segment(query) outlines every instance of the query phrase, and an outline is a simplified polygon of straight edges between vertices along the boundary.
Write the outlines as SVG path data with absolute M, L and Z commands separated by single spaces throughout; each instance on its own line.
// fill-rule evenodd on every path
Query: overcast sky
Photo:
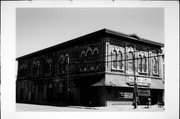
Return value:
M 157 42 L 164 43 L 164 13 L 163 8 L 17 8 L 16 13 L 16 56 L 18 57 L 49 47 L 72 39 L 101 29 L 106 28 L 123 33 L 128 34 L 136 34 L 140 37 Z

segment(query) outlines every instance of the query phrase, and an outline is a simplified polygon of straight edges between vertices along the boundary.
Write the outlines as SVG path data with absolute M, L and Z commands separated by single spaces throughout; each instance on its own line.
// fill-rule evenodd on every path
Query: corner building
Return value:
M 16 82 L 16 102 L 35 103 L 52 103 L 59 104 L 64 103 L 72 105 L 99 105 L 103 106 L 127 104 L 131 105 L 133 100 L 134 82 L 136 81 L 138 89 L 139 104 L 145 104 L 146 98 L 151 97 L 152 104 L 156 104 L 160 101 L 164 101 L 164 72 L 163 70 L 164 58 L 162 50 L 163 44 L 140 38 L 134 34 L 130 35 L 123 34 L 118 32 L 106 29 L 103 29 L 89 34 L 39 51 L 17 58 L 18 64 L 18 74 Z

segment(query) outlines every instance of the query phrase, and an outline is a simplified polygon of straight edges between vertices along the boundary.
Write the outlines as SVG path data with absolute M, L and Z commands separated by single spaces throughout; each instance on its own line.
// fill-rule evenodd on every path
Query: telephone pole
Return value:
M 70 93 L 69 95 L 70 91 L 70 83 L 69 85 L 70 82 L 69 69 L 70 68 L 69 63 L 69 55 L 67 58 L 67 99 L 68 105 L 70 100 L 69 99 L 70 95 L 69 97 Z
M 133 65 L 134 79 L 134 87 L 133 96 L 134 100 L 133 98 L 133 104 L 135 110 L 137 107 L 137 90 L 138 86 L 137 88 L 136 75 L 135 62 L 135 53 L 134 51 L 133 58 Z

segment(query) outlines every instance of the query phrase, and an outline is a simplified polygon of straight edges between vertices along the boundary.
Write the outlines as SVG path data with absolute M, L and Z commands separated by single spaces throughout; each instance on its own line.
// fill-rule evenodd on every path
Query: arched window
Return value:
M 120 70 L 124 69 L 123 68 L 123 55 L 121 51 L 119 51 L 118 56 L 118 65 Z
M 112 60 L 113 66 L 112 64 L 113 68 L 117 69 L 117 51 L 114 49 L 112 53 Z
M 133 71 L 133 54 L 134 53 L 130 52 L 128 54 L 128 60 L 127 58 L 128 62 L 128 69 L 129 71 Z
M 93 51 L 89 50 L 87 52 L 87 69 L 90 70 L 92 65 L 92 52 Z
M 20 68 L 20 72 L 21 70 L 20 75 L 22 76 L 19 76 L 23 79 L 25 79 L 27 75 L 27 65 L 22 65 Z
M 53 60 L 50 59 L 46 60 L 45 69 L 45 76 L 51 76 L 52 72 L 52 61 Z
M 69 68 L 69 56 L 70 55 L 66 54 L 64 62 L 64 67 L 65 65 L 64 69 L 66 73 L 68 72 Z
M 138 64 L 139 68 L 139 72 L 142 72 L 142 57 L 143 56 L 139 55 L 138 62 L 139 66 Z
M 49 76 L 51 76 L 52 72 L 52 60 L 50 60 L 49 63 Z
M 147 72 L 147 59 L 145 55 L 142 60 L 142 66 L 143 72 Z
M 36 76 L 39 77 L 40 75 L 40 63 L 41 62 L 37 61 L 36 68 Z
M 93 52 L 94 56 L 94 65 L 95 69 L 98 69 L 99 68 L 98 57 L 99 52 L 97 48 L 95 48 Z
M 81 54 L 80 58 L 81 64 L 82 62 L 80 69 L 80 71 L 84 71 L 85 69 L 86 60 L 85 59 L 85 54 L 84 50 Z
M 36 66 L 36 62 L 34 62 L 33 65 L 33 76 L 34 78 L 38 76 L 36 76 L 36 71 L 37 67 Z
M 156 68 L 158 68 L 158 64 L 156 56 L 155 58 L 154 56 L 153 60 L 152 64 L 153 62 L 153 73 L 156 74 L 158 73 L 158 69 Z
M 63 67 L 64 63 L 64 58 L 65 57 L 61 56 L 59 62 L 59 71 L 60 73 L 64 73 L 64 65 Z

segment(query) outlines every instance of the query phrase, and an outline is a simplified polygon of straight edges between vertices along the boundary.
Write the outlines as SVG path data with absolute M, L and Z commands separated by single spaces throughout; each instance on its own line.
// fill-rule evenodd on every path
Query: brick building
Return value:
M 16 84 L 16 102 L 37 103 L 47 102 L 64 103 L 78 105 L 103 105 L 103 106 L 119 104 L 132 104 L 134 85 L 134 79 L 137 79 L 139 103 L 144 104 L 147 97 L 151 97 L 152 104 L 156 104 L 160 101 L 163 101 L 164 94 L 163 63 L 162 50 L 163 44 L 140 38 L 135 35 L 128 35 L 106 29 L 103 29 L 92 33 L 42 50 L 17 58 L 18 64 L 18 74 Z

